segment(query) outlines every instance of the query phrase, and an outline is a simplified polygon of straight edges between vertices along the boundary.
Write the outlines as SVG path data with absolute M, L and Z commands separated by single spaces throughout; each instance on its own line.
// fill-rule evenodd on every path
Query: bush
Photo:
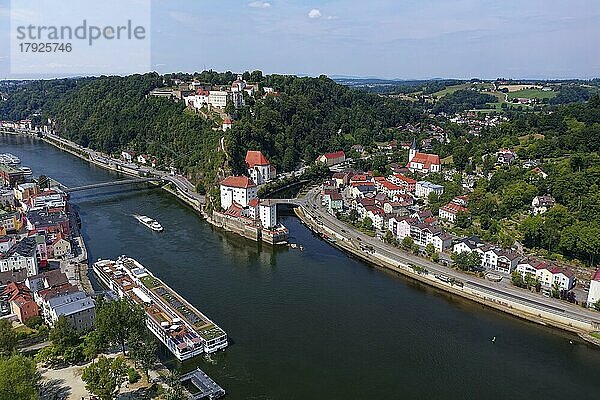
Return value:
M 25 323 L 26 326 L 32 329 L 36 329 L 39 325 L 41 325 L 43 322 L 42 318 L 39 316 L 35 316 L 26 320 Z
M 133 383 L 131 384 L 138 382 L 141 377 L 139 373 L 134 368 L 130 367 L 128 371 L 128 379 L 129 383 Z

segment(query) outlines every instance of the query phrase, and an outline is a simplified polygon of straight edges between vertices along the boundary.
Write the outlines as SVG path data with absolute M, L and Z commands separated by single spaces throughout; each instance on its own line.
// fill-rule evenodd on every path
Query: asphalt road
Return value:
M 202 204 L 205 202 L 205 197 L 195 191 L 194 185 L 181 175 L 172 174 L 168 172 L 158 170 L 149 166 L 139 166 L 133 163 L 129 163 L 122 160 L 112 158 L 108 155 L 80 146 L 73 142 L 52 134 L 47 134 L 47 136 L 56 141 L 59 141 L 67 146 L 76 148 L 88 154 L 91 160 L 114 168 L 118 167 L 125 172 L 130 174 L 139 176 L 140 172 L 150 174 L 172 183 L 176 186 L 179 191 L 189 198 Z
M 452 277 L 474 288 L 490 292 L 495 295 L 505 296 L 510 299 L 540 309 L 556 313 L 560 315 L 583 321 L 594 321 L 600 324 L 600 313 L 595 312 L 567 302 L 552 298 L 547 298 L 540 294 L 512 286 L 509 280 L 505 278 L 500 282 L 492 282 L 485 279 L 434 263 L 428 260 L 410 253 L 405 252 L 378 239 L 367 235 L 342 222 L 327 212 L 325 208 L 321 206 L 320 188 L 316 187 L 310 190 L 304 198 L 300 199 L 298 203 L 303 207 L 305 212 L 317 220 L 318 225 L 327 227 L 352 244 L 358 249 L 365 245 L 371 246 L 374 251 L 373 255 L 382 255 L 400 264 L 412 264 L 426 268 L 431 273 Z

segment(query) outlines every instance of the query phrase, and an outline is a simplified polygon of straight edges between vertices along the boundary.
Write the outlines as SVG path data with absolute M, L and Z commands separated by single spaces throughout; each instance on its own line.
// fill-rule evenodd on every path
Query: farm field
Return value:
M 549 99 L 555 97 L 557 93 L 553 91 L 544 91 L 540 89 L 524 89 L 508 93 L 508 99 L 518 98 L 541 99 Z

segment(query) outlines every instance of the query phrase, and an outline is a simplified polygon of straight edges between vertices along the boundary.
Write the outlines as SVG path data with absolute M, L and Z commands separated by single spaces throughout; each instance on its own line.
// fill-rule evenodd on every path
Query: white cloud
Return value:
M 321 11 L 317 9 L 313 9 L 309 11 L 308 16 L 308 17 L 312 19 L 319 18 L 322 16 Z
M 271 7 L 271 3 L 264 1 L 260 0 L 256 0 L 249 3 L 248 6 L 254 8 L 267 8 Z
M 327 20 L 335 20 L 339 18 L 337 16 L 333 16 L 329 15 L 331 16 L 327 16 Z
M 171 18 L 177 22 L 184 24 L 191 24 L 195 23 L 195 17 L 191 14 L 183 12 L 177 11 L 169 11 L 169 15 Z

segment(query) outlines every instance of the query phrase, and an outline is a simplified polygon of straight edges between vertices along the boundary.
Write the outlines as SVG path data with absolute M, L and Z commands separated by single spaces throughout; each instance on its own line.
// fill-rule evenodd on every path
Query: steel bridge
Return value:
M 75 192 L 95 189 L 115 186 L 135 184 L 142 183 L 149 183 L 151 182 L 162 183 L 166 181 L 162 178 L 138 178 L 134 179 L 129 179 L 98 183 L 68 188 L 63 188 L 64 193 L 70 193 Z

